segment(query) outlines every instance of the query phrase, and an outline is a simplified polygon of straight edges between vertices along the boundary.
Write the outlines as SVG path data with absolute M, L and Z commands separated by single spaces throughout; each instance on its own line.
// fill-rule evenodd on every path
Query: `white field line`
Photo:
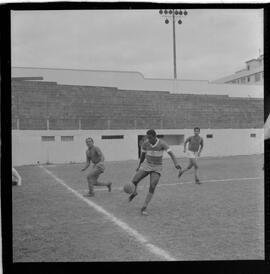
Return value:
M 146 237 L 139 233 L 139 232 L 132 228 L 126 223 L 121 220 L 122 219 L 117 218 L 112 214 L 105 210 L 105 209 L 94 202 L 84 197 L 78 192 L 70 187 L 62 180 L 57 177 L 50 171 L 44 167 L 40 166 L 44 171 L 52 177 L 59 183 L 72 193 L 78 198 L 100 213 L 102 213 L 105 217 L 123 230 L 131 236 L 138 242 L 145 247 L 153 254 L 164 260 L 170 261 L 174 261 L 177 260 L 168 253 L 168 252 L 149 242 Z
M 239 181 L 256 180 L 263 179 L 263 177 L 251 177 L 247 178 L 239 178 L 221 179 L 217 179 L 205 180 L 201 181 L 202 183 L 213 182 L 224 182 L 231 181 L 231 182 L 235 181 Z M 191 181 L 187 181 L 185 182 L 174 183 L 162 184 L 158 184 L 157 187 L 162 187 L 179 185 L 186 184 L 195 184 L 195 182 Z M 105 188 L 95 188 L 95 191 L 108 191 L 107 187 Z M 112 186 L 112 190 L 123 190 L 123 187 L 113 187 L 113 184 Z M 138 189 L 142 189 L 148 186 L 143 185 L 145 186 L 138 186 Z M 87 191 L 87 189 L 81 189 L 78 191 Z

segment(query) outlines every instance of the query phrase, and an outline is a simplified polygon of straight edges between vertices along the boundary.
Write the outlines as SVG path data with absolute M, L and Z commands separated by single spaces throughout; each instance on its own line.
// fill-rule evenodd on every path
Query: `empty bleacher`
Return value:
M 171 94 L 165 91 L 142 91 L 122 90 L 111 87 L 80 86 L 60 85 L 54 82 L 31 81 L 12 79 L 12 128 L 26 130 L 57 129 L 61 130 L 92 129 L 141 129 L 154 128 L 175 129 L 199 127 L 220 129 L 231 128 L 263 128 L 263 100 L 251 98 L 234 98 L 224 95 Z

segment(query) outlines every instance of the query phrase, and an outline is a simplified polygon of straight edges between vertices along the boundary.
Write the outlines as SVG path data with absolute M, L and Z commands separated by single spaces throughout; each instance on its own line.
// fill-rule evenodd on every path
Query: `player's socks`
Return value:
M 137 192 L 133 192 L 129 197 L 129 202 L 130 202 L 139 194 Z
M 142 208 L 144 209 L 145 208 L 146 209 L 153 196 L 153 193 L 148 192 L 144 203 Z
M 142 207 L 141 210 L 141 215 L 148 216 L 148 211 L 147 213 L 146 207 Z
M 178 174 L 178 178 L 180 178 L 184 172 L 183 170 L 180 170 Z
M 107 188 L 108 186 L 108 191 L 111 192 L 112 182 L 109 182 Z

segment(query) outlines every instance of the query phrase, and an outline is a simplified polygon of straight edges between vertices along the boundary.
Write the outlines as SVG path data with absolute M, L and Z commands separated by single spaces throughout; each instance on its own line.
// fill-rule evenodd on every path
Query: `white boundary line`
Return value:
M 203 183 L 212 182 L 216 182 L 239 181 L 256 180 L 263 179 L 263 177 L 251 177 L 247 178 L 239 178 L 221 179 L 215 179 L 200 181 Z M 162 187 L 179 185 L 188 184 L 195 184 L 195 182 L 191 181 L 187 181 L 185 182 L 174 183 L 162 184 L 158 184 L 157 187 Z M 96 188 L 95 191 L 108 191 L 107 188 Z M 112 187 L 112 190 L 123 190 L 123 187 L 118 187 L 116 188 Z M 143 186 L 138 186 L 138 189 L 142 189 L 146 187 L 145 185 Z M 82 189 L 78 191 L 85 191 L 88 189 Z
M 70 187 L 62 180 L 57 177 L 50 171 L 41 165 L 40 168 L 41 168 L 54 179 L 77 197 L 86 203 L 100 213 L 101 213 L 108 219 L 119 227 L 126 232 L 141 244 L 147 248 L 151 253 L 159 257 L 164 260 L 171 261 L 175 261 L 177 260 L 173 257 L 166 251 L 152 244 L 148 241 L 146 237 L 145 237 L 134 229 L 129 226 L 128 224 L 117 218 L 112 214 L 107 211 L 102 207 L 98 205 L 94 202 L 90 200 L 85 198 L 78 192 Z
M 223 179 L 207 180 L 201 182 L 218 182 L 233 181 L 241 181 L 252 180 L 256 180 L 263 179 L 263 177 L 251 177 L 247 178 L 237 178 Z

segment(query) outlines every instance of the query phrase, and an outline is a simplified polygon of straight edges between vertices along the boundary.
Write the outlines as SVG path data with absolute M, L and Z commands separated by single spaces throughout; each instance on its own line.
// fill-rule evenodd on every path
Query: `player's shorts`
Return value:
M 198 157 L 198 152 L 194 152 L 189 150 L 187 150 L 186 154 L 188 158 L 193 159 L 197 159 Z
M 94 169 L 97 174 L 98 175 L 104 172 L 105 168 L 104 162 L 100 162 L 98 163 L 93 166 L 93 171 Z
M 148 172 L 155 172 L 160 174 L 161 176 L 162 169 L 162 165 L 155 165 L 151 164 L 146 161 L 142 163 L 140 167 L 141 170 Z

